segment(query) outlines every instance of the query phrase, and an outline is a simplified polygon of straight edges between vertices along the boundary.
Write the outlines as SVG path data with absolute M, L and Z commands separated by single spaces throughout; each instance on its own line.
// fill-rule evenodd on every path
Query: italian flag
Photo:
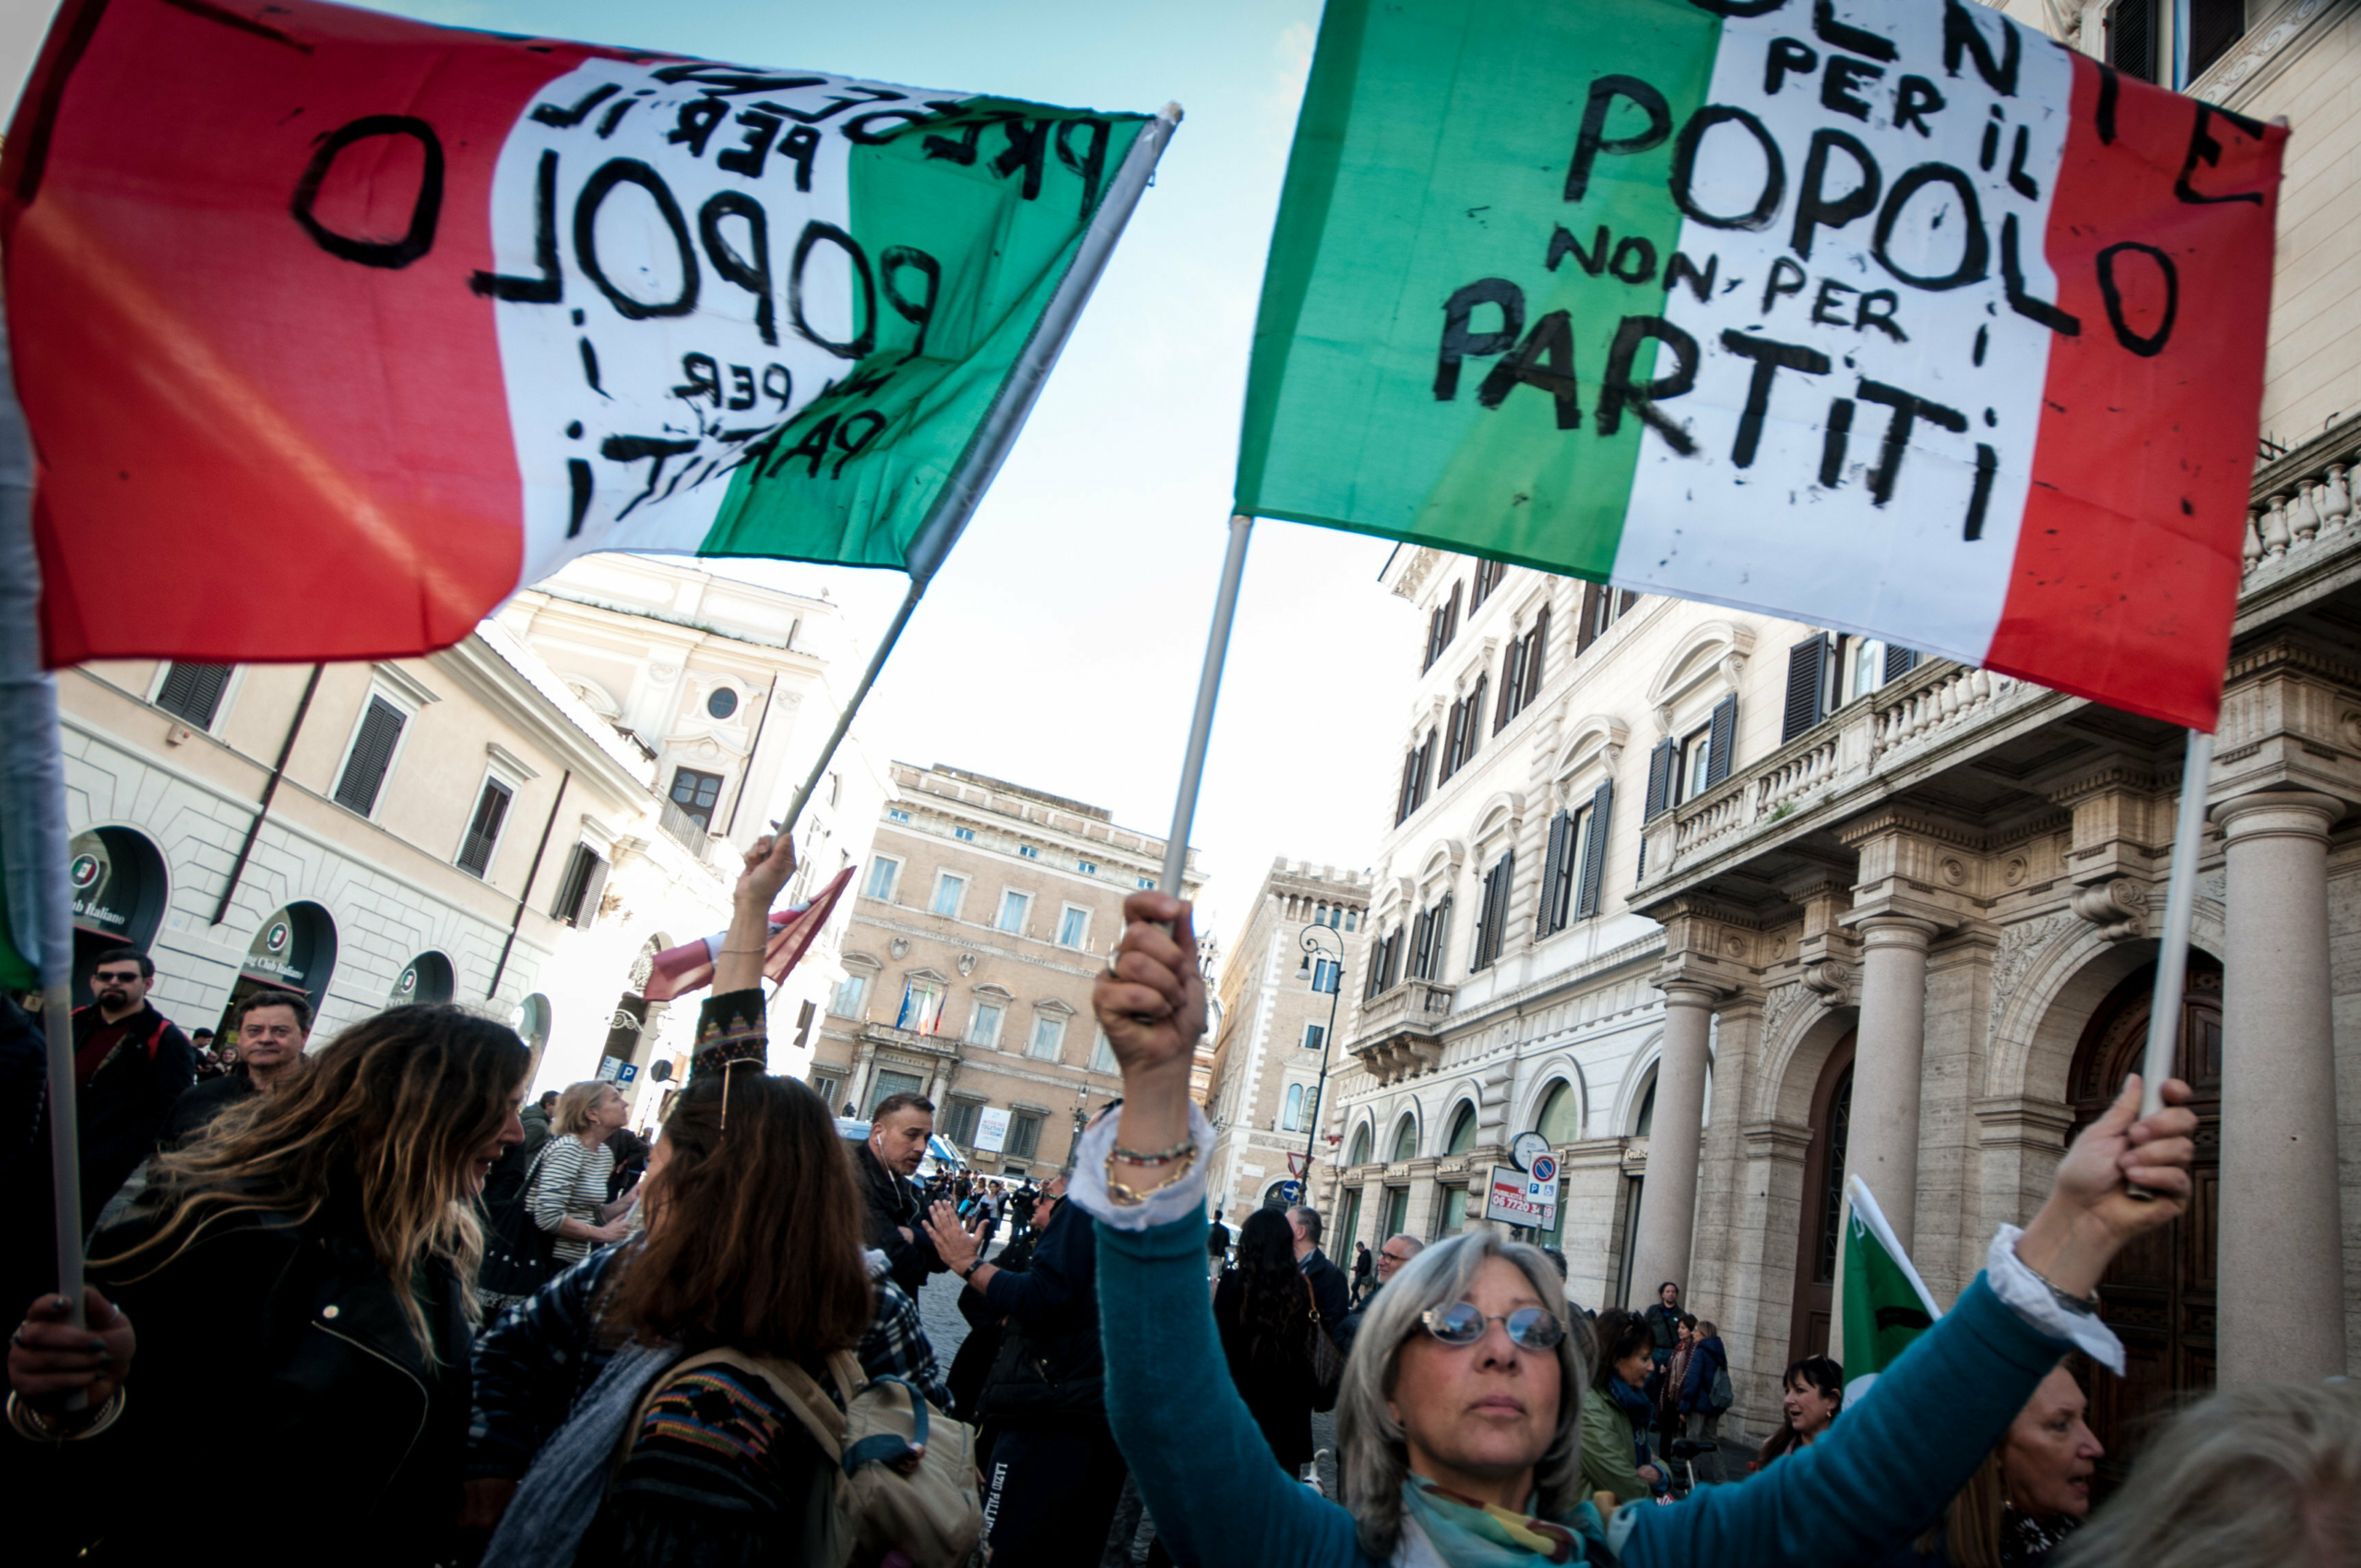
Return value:
M 1238 480 L 1239 511 L 1355 529 L 1863 633 L 2194 727 L 2212 728 L 2224 676 L 2256 442 L 2279 163 L 2287 132 L 2134 81 L 1968 0 L 1329 0 L 1275 232 L 1250 376 Z
M 17 384 L 36 445 L 44 655 L 51 663 L 140 655 L 223 659 L 351 659 L 421 652 L 458 640 L 507 595 L 588 550 L 780 556 L 932 573 L 973 496 L 979 428 L 1024 386 L 1019 370 L 1111 184 L 1152 121 L 849 78 L 434 27 L 311 0 L 67 0 L 30 81 L 0 159 L 0 231 Z

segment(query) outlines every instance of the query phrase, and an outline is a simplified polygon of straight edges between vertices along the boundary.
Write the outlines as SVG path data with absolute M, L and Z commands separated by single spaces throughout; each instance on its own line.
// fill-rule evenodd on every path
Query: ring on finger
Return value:
M 1121 955 L 1120 950 L 1114 950 L 1109 955 L 1104 972 L 1108 978 L 1119 980 L 1122 979 L 1117 967 Z

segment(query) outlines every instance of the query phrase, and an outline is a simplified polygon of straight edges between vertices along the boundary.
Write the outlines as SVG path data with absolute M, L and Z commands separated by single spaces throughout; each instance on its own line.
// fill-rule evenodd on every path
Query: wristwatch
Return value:
M 964 1281 L 971 1279 L 973 1274 L 983 1265 L 985 1260 L 979 1253 L 971 1262 L 958 1272 Z

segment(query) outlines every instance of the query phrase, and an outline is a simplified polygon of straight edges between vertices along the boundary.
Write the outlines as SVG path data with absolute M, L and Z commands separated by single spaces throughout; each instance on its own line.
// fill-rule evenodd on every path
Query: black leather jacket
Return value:
M 432 1361 L 413 1334 L 391 1283 L 374 1260 L 355 1216 L 332 1206 L 306 1223 L 258 1212 L 226 1217 L 133 1262 L 108 1262 L 154 1231 L 157 1218 L 144 1210 L 99 1237 L 91 1280 L 130 1316 L 137 1337 L 122 1420 L 101 1435 L 48 1454 L 10 1436 L 9 1468 L 50 1467 L 96 1562 L 160 1563 L 185 1555 L 193 1528 L 230 1527 L 239 1561 L 258 1565 L 333 1559 L 377 1564 L 430 1564 L 445 1557 L 457 1508 L 469 1410 L 468 1326 L 456 1280 L 439 1266 L 419 1271 L 437 1354 Z M 243 1496 L 221 1467 L 258 1463 L 257 1490 Z
M 849 1151 L 860 1182 L 865 1206 L 865 1238 L 867 1245 L 886 1253 L 891 1279 L 915 1300 L 930 1274 L 943 1272 L 945 1268 L 920 1224 L 923 1208 L 920 1192 L 914 1182 L 886 1169 L 877 1158 L 874 1151 L 866 1142 Z M 913 1238 L 906 1241 L 899 1232 L 907 1227 Z

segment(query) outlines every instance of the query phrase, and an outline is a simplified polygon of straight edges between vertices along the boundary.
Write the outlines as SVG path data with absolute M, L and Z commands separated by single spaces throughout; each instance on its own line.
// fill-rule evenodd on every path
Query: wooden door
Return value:
M 2219 1117 L 2222 1061 L 2222 970 L 2208 956 L 2192 951 L 2180 1025 L 2176 1074 L 2192 1086 L 2199 1120 L 2191 1204 L 2179 1220 L 2134 1242 L 2120 1253 L 2101 1284 L 2102 1315 L 2126 1347 L 2127 1371 L 2122 1380 L 2102 1371 L 2092 1374 L 2090 1425 L 2109 1452 L 2099 1465 L 2098 1486 L 2103 1493 L 2119 1484 L 2152 1414 L 2161 1414 L 2187 1396 L 2212 1388 L 2215 1379 L 2215 1246 L 2220 1148 Z M 2079 1132 L 2104 1111 L 2144 1053 L 2154 981 L 2153 965 L 2125 980 L 2097 1008 L 2077 1049 L 2068 1086 Z
M 1857 1036 L 1849 1031 L 1830 1052 L 1815 1088 L 1810 1114 L 1811 1139 L 1805 1163 L 1796 1267 L 1789 1362 L 1827 1353 L 1832 1336 L 1837 1244 L 1840 1234 Z

